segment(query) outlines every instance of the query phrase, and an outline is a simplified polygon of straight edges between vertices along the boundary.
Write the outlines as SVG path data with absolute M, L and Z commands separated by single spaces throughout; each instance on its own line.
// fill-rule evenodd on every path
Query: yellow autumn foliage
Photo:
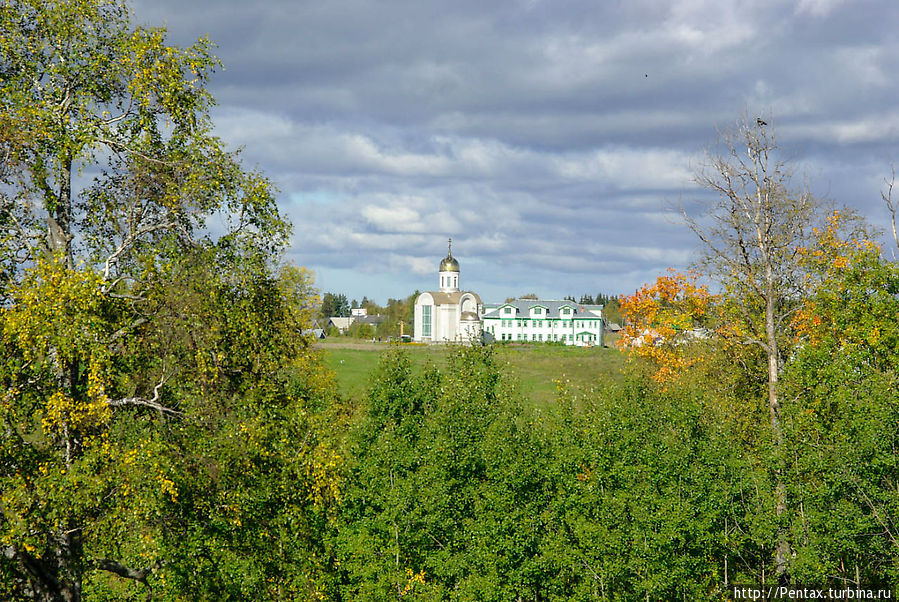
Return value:
M 628 320 L 617 345 L 629 352 L 632 357 L 640 357 L 654 365 L 653 380 L 664 385 L 673 382 L 698 360 L 686 353 L 684 343 L 690 339 L 691 330 L 701 325 L 716 298 L 705 287 L 698 284 L 694 274 L 685 275 L 670 269 L 668 275 L 659 277 L 654 284 L 645 286 L 630 296 L 622 296 L 620 300 L 621 310 Z

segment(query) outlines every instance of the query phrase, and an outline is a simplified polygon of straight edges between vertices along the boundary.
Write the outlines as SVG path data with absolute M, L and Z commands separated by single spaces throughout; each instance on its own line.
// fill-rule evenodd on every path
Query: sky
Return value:
M 686 269 L 698 258 L 698 241 L 684 224 L 677 207 L 696 213 L 715 199 L 693 183 L 693 175 L 714 148 L 716 138 L 742 118 L 763 117 L 775 131 L 780 150 L 815 195 L 852 207 L 883 229 L 889 222 L 880 194 L 899 149 L 899 3 L 894 0 L 689 0 L 681 2 L 638 0 L 393 1 L 337 0 L 320 1 L 134 0 L 131 5 L 137 24 L 168 27 L 170 44 L 189 45 L 202 35 L 211 38 L 224 68 L 211 79 L 216 133 L 277 185 L 280 208 L 295 226 L 287 259 L 315 271 L 318 289 L 379 302 L 438 287 L 437 270 L 451 236 L 463 289 L 476 291 L 487 303 L 529 293 L 555 300 L 567 295 L 628 294 L 671 268 Z

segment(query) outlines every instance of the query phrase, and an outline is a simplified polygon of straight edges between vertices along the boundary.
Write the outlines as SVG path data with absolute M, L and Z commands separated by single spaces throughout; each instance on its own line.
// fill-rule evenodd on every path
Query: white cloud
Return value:
M 795 15 L 807 15 L 818 18 L 822 18 L 827 16 L 836 8 L 844 3 L 844 0 L 799 0 L 796 2 Z
M 414 274 L 423 276 L 428 275 L 433 275 L 435 272 L 435 260 L 431 258 L 411 256 L 394 256 L 390 259 L 393 264 L 406 269 Z
M 555 159 L 557 171 L 560 175 L 566 178 L 590 180 L 611 183 L 620 188 L 675 188 L 689 185 L 691 180 L 690 164 L 691 157 L 675 151 L 656 149 L 611 148 L 598 150 L 585 155 Z
M 807 138 L 814 141 L 844 144 L 856 144 L 894 141 L 899 139 L 899 112 L 890 112 L 874 115 L 869 115 L 852 119 L 826 121 L 797 125 L 790 125 L 783 128 L 786 134 L 795 137 Z

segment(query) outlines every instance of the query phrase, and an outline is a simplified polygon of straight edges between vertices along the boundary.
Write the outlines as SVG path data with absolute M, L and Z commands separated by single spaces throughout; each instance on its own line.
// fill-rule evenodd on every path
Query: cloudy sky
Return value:
M 691 0 L 679 2 L 640 0 L 397 1 L 331 0 L 323 1 L 135 0 L 132 5 L 137 23 L 168 26 L 171 42 L 182 45 L 208 34 L 226 68 L 210 84 L 218 103 L 213 116 L 219 136 L 243 150 L 246 165 L 262 169 L 279 187 L 281 208 L 295 223 L 290 260 L 315 270 L 319 289 L 382 302 L 438 286 L 436 270 L 450 236 L 461 267 L 462 286 L 489 302 L 531 292 L 553 299 L 569 294 L 628 293 L 671 267 L 684 268 L 695 258 L 696 241 L 670 208 L 680 203 L 692 210 L 709 198 L 690 179 L 718 134 L 744 115 L 762 115 L 776 130 L 781 150 L 800 168 L 815 193 L 853 207 L 884 228 L 888 222 L 878 193 L 899 149 L 899 4 L 893 0 Z

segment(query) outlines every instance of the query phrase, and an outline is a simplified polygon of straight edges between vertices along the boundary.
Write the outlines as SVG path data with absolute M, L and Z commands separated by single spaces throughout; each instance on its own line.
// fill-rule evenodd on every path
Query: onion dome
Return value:
M 451 245 L 452 239 L 449 239 L 448 251 L 448 255 L 441 261 L 439 268 L 439 272 L 460 272 L 459 265 L 458 261 L 452 257 L 451 250 Z
M 446 258 L 444 258 L 440 264 L 439 271 L 442 272 L 459 272 L 460 270 L 458 261 L 449 254 Z

